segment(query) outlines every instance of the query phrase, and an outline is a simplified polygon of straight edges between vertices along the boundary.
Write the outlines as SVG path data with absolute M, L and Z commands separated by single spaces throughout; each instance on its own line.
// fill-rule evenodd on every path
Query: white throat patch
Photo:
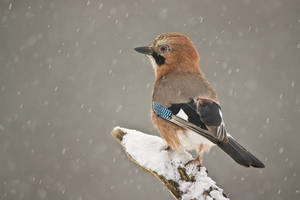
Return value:
M 156 70 L 156 69 L 158 66 L 154 58 L 152 57 L 154 56 L 148 55 L 147 56 L 150 60 L 151 63 L 154 70 Z

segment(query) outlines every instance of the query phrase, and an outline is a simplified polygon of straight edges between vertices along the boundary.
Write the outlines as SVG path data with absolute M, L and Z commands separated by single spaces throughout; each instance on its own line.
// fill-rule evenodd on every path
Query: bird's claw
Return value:
M 185 167 L 191 164 L 199 165 L 202 166 L 202 158 L 201 158 L 198 156 L 197 158 L 190 160 L 186 163 L 184 165 Z

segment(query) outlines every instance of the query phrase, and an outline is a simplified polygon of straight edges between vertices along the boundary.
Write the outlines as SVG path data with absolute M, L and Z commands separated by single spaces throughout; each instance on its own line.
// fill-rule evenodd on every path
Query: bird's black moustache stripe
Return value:
M 156 64 L 159 66 L 163 65 L 165 62 L 165 58 L 164 57 L 160 55 L 155 52 L 153 52 L 152 55 L 155 60 Z

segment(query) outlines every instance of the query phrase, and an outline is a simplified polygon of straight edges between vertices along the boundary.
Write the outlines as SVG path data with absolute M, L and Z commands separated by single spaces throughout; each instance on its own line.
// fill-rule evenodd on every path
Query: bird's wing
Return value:
M 205 137 L 217 145 L 233 159 L 238 163 L 246 167 L 252 166 L 258 168 L 265 168 L 264 164 L 236 141 L 231 135 L 227 133 L 224 122 L 220 106 L 215 102 L 211 100 L 207 99 L 201 99 L 197 98 L 185 103 L 173 104 L 167 108 L 153 102 L 153 109 L 156 114 L 162 118 L 184 128 L 189 129 Z
M 172 114 L 182 118 L 191 123 L 208 131 L 213 137 L 219 141 L 226 141 L 228 136 L 222 114 L 221 107 L 215 102 L 209 99 L 203 99 L 199 98 L 197 99 L 193 99 L 188 102 L 184 103 L 177 104 L 173 104 L 168 108 L 172 113 Z

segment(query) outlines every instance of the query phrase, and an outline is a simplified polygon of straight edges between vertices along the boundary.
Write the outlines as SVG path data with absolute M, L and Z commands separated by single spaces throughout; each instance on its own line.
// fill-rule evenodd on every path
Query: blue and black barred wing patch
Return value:
M 152 103 L 153 109 L 153 110 L 157 115 L 166 120 L 171 120 L 172 116 L 172 111 L 165 107 L 161 105 L 154 102 Z

